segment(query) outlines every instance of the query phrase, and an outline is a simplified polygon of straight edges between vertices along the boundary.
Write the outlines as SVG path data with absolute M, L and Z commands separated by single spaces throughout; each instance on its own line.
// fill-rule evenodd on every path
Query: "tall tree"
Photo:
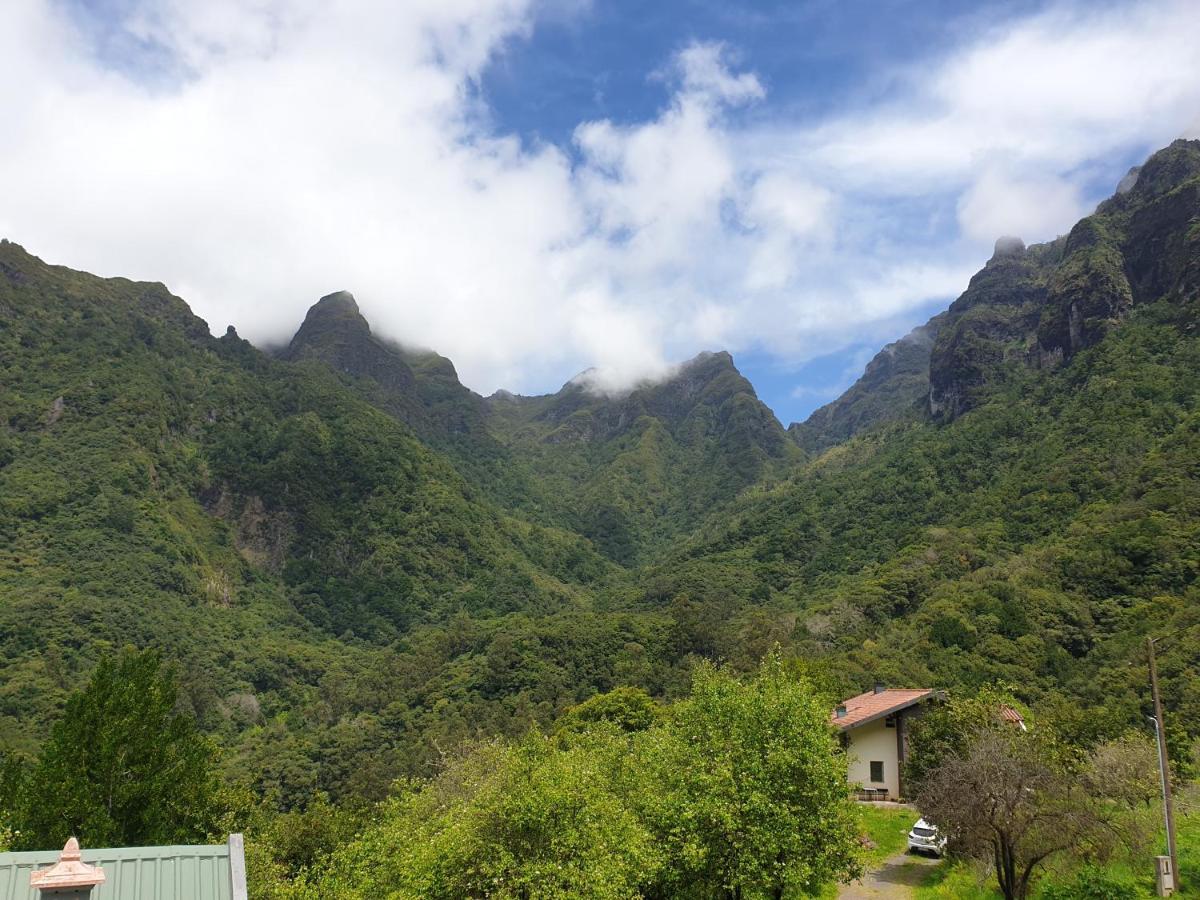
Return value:
M 310 884 L 303 877 L 295 895 L 306 900 L 334 896 L 357 900 L 386 896 L 406 900 L 636 900 L 641 882 L 661 866 L 661 855 L 653 836 L 614 789 L 611 776 L 625 742 L 611 729 L 582 737 L 565 750 L 536 732 L 514 746 L 494 742 L 478 745 L 451 759 L 438 778 L 398 797 L 383 807 L 380 822 L 343 849 Z
M 931 776 L 947 759 L 965 754 L 970 744 L 980 733 L 992 728 L 1007 728 L 1003 718 L 1005 709 L 1015 709 L 1016 701 L 1011 693 L 989 685 L 973 695 L 957 695 L 935 706 L 913 722 L 909 738 L 909 750 L 904 772 L 905 781 L 911 790 L 918 792 L 927 777 Z
M 20 816 L 19 845 L 29 848 L 60 847 L 70 835 L 78 836 L 85 846 L 117 846 L 183 842 L 204 838 L 218 812 L 214 748 L 198 731 L 192 718 L 176 709 L 177 690 L 173 675 L 163 668 L 158 651 L 128 649 L 100 661 L 86 688 L 69 697 L 63 717 L 54 727 L 29 778 Z

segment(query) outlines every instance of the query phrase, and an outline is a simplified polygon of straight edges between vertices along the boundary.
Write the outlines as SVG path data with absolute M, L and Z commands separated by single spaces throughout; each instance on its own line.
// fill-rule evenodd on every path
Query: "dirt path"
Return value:
M 930 867 L 940 863 L 938 859 L 915 854 L 901 853 L 887 859 L 878 867 L 867 872 L 862 879 L 841 888 L 838 895 L 839 900 L 870 900 L 874 898 L 911 898 L 913 894 L 912 887 L 920 883 Z

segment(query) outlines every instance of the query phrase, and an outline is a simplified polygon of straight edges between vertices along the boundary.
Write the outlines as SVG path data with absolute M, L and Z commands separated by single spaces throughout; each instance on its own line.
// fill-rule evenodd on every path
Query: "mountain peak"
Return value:
M 343 310 L 359 313 L 359 308 L 352 292 L 340 290 L 321 297 L 310 309 L 310 313 L 316 310 Z
M 319 359 L 338 371 L 357 377 L 365 376 L 373 378 L 385 389 L 406 393 L 411 389 L 414 377 L 410 368 L 400 354 L 380 342 L 373 336 L 368 322 L 362 315 L 352 294 L 345 290 L 325 295 L 309 309 L 303 323 L 281 356 L 287 360 Z
M 312 345 L 322 343 L 334 332 L 348 338 L 352 336 L 364 340 L 370 335 L 370 326 L 362 315 L 352 294 L 346 291 L 339 291 L 324 296 L 310 307 L 300 328 L 292 340 L 284 356 L 293 357 L 305 355 L 304 350 Z
M 660 386 L 664 390 L 690 397 L 708 393 L 714 396 L 727 397 L 737 394 L 745 394 L 757 400 L 755 389 L 736 367 L 733 357 L 728 351 L 704 351 L 680 365 Z
M 1183 183 L 1200 176 L 1200 140 L 1178 139 L 1166 147 L 1156 152 L 1135 172 L 1131 172 L 1122 182 L 1125 186 L 1125 193 L 1139 194 L 1145 196 L 1156 196 L 1170 192 Z
M 338 291 L 322 297 L 314 304 L 309 309 L 297 337 L 299 337 L 310 324 L 327 327 L 339 324 L 343 327 L 349 326 L 367 332 L 371 331 L 369 325 L 361 313 L 353 294 L 347 291 Z
M 1006 235 L 998 238 L 995 243 L 992 259 L 1013 256 L 1018 256 L 1025 252 L 1026 246 L 1023 240 L 1019 236 Z
M 717 351 L 702 351 L 695 356 L 680 365 L 679 372 L 684 372 L 689 370 L 702 369 L 715 374 L 721 371 L 731 370 L 737 372 L 733 357 L 728 351 L 721 350 Z
M 621 392 L 610 393 L 591 387 L 594 370 L 588 370 L 573 378 L 556 394 L 543 398 L 537 420 L 561 428 L 547 436 L 551 442 L 603 442 L 636 428 L 643 417 L 654 419 L 681 440 L 692 441 L 700 434 L 740 434 L 735 440 L 761 448 L 768 456 L 782 456 L 787 437 L 773 412 L 760 401 L 751 383 L 737 369 L 728 351 L 705 351 L 671 368 L 659 378 L 645 380 Z

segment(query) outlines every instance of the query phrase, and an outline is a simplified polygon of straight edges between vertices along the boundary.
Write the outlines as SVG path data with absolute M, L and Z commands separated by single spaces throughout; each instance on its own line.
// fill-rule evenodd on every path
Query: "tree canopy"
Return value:
M 193 717 L 177 709 L 178 693 L 173 675 L 165 670 L 158 652 L 127 650 L 99 662 L 86 687 L 72 695 L 19 792 L 15 824 L 18 846 L 31 849 L 61 846 L 73 834 L 87 846 L 128 846 L 193 842 L 205 838 L 222 812 L 217 801 L 219 783 L 214 746 L 197 729 Z
M 672 706 L 659 721 L 631 732 L 603 718 L 553 739 L 534 731 L 514 745 L 486 742 L 451 758 L 443 772 L 431 781 L 409 785 L 385 807 L 379 823 L 340 851 L 296 889 L 300 896 L 471 898 L 776 898 L 805 896 L 857 872 L 857 822 L 846 790 L 845 761 L 828 726 L 828 712 L 806 683 L 790 678 L 777 658 L 769 658 L 754 677 L 740 681 L 727 671 L 704 666 L 696 673 L 690 697 Z

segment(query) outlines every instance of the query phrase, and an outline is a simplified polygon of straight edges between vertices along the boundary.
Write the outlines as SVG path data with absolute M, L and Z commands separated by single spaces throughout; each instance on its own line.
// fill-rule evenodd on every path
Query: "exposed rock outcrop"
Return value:
M 353 295 L 344 290 L 324 296 L 309 309 L 304 322 L 280 357 L 289 360 L 318 359 L 338 371 L 353 377 L 369 377 L 387 391 L 396 395 L 397 403 L 414 389 L 415 378 L 411 369 L 400 354 L 380 341 L 372 334 L 368 322 L 361 314 Z
M 930 344 L 898 342 L 887 347 L 871 361 L 862 377 L 838 399 L 813 413 L 805 423 L 791 425 L 788 432 L 804 448 L 818 451 L 879 423 L 913 414 L 915 409 L 938 420 L 950 421 L 972 408 L 1022 367 L 1054 368 L 1097 343 L 1137 305 L 1167 298 L 1186 304 L 1200 298 L 1200 141 L 1178 140 L 1120 179 L 1115 194 L 1061 239 L 1027 247 L 1019 237 L 1000 237 L 990 260 L 949 308 L 914 333 L 928 338 Z

